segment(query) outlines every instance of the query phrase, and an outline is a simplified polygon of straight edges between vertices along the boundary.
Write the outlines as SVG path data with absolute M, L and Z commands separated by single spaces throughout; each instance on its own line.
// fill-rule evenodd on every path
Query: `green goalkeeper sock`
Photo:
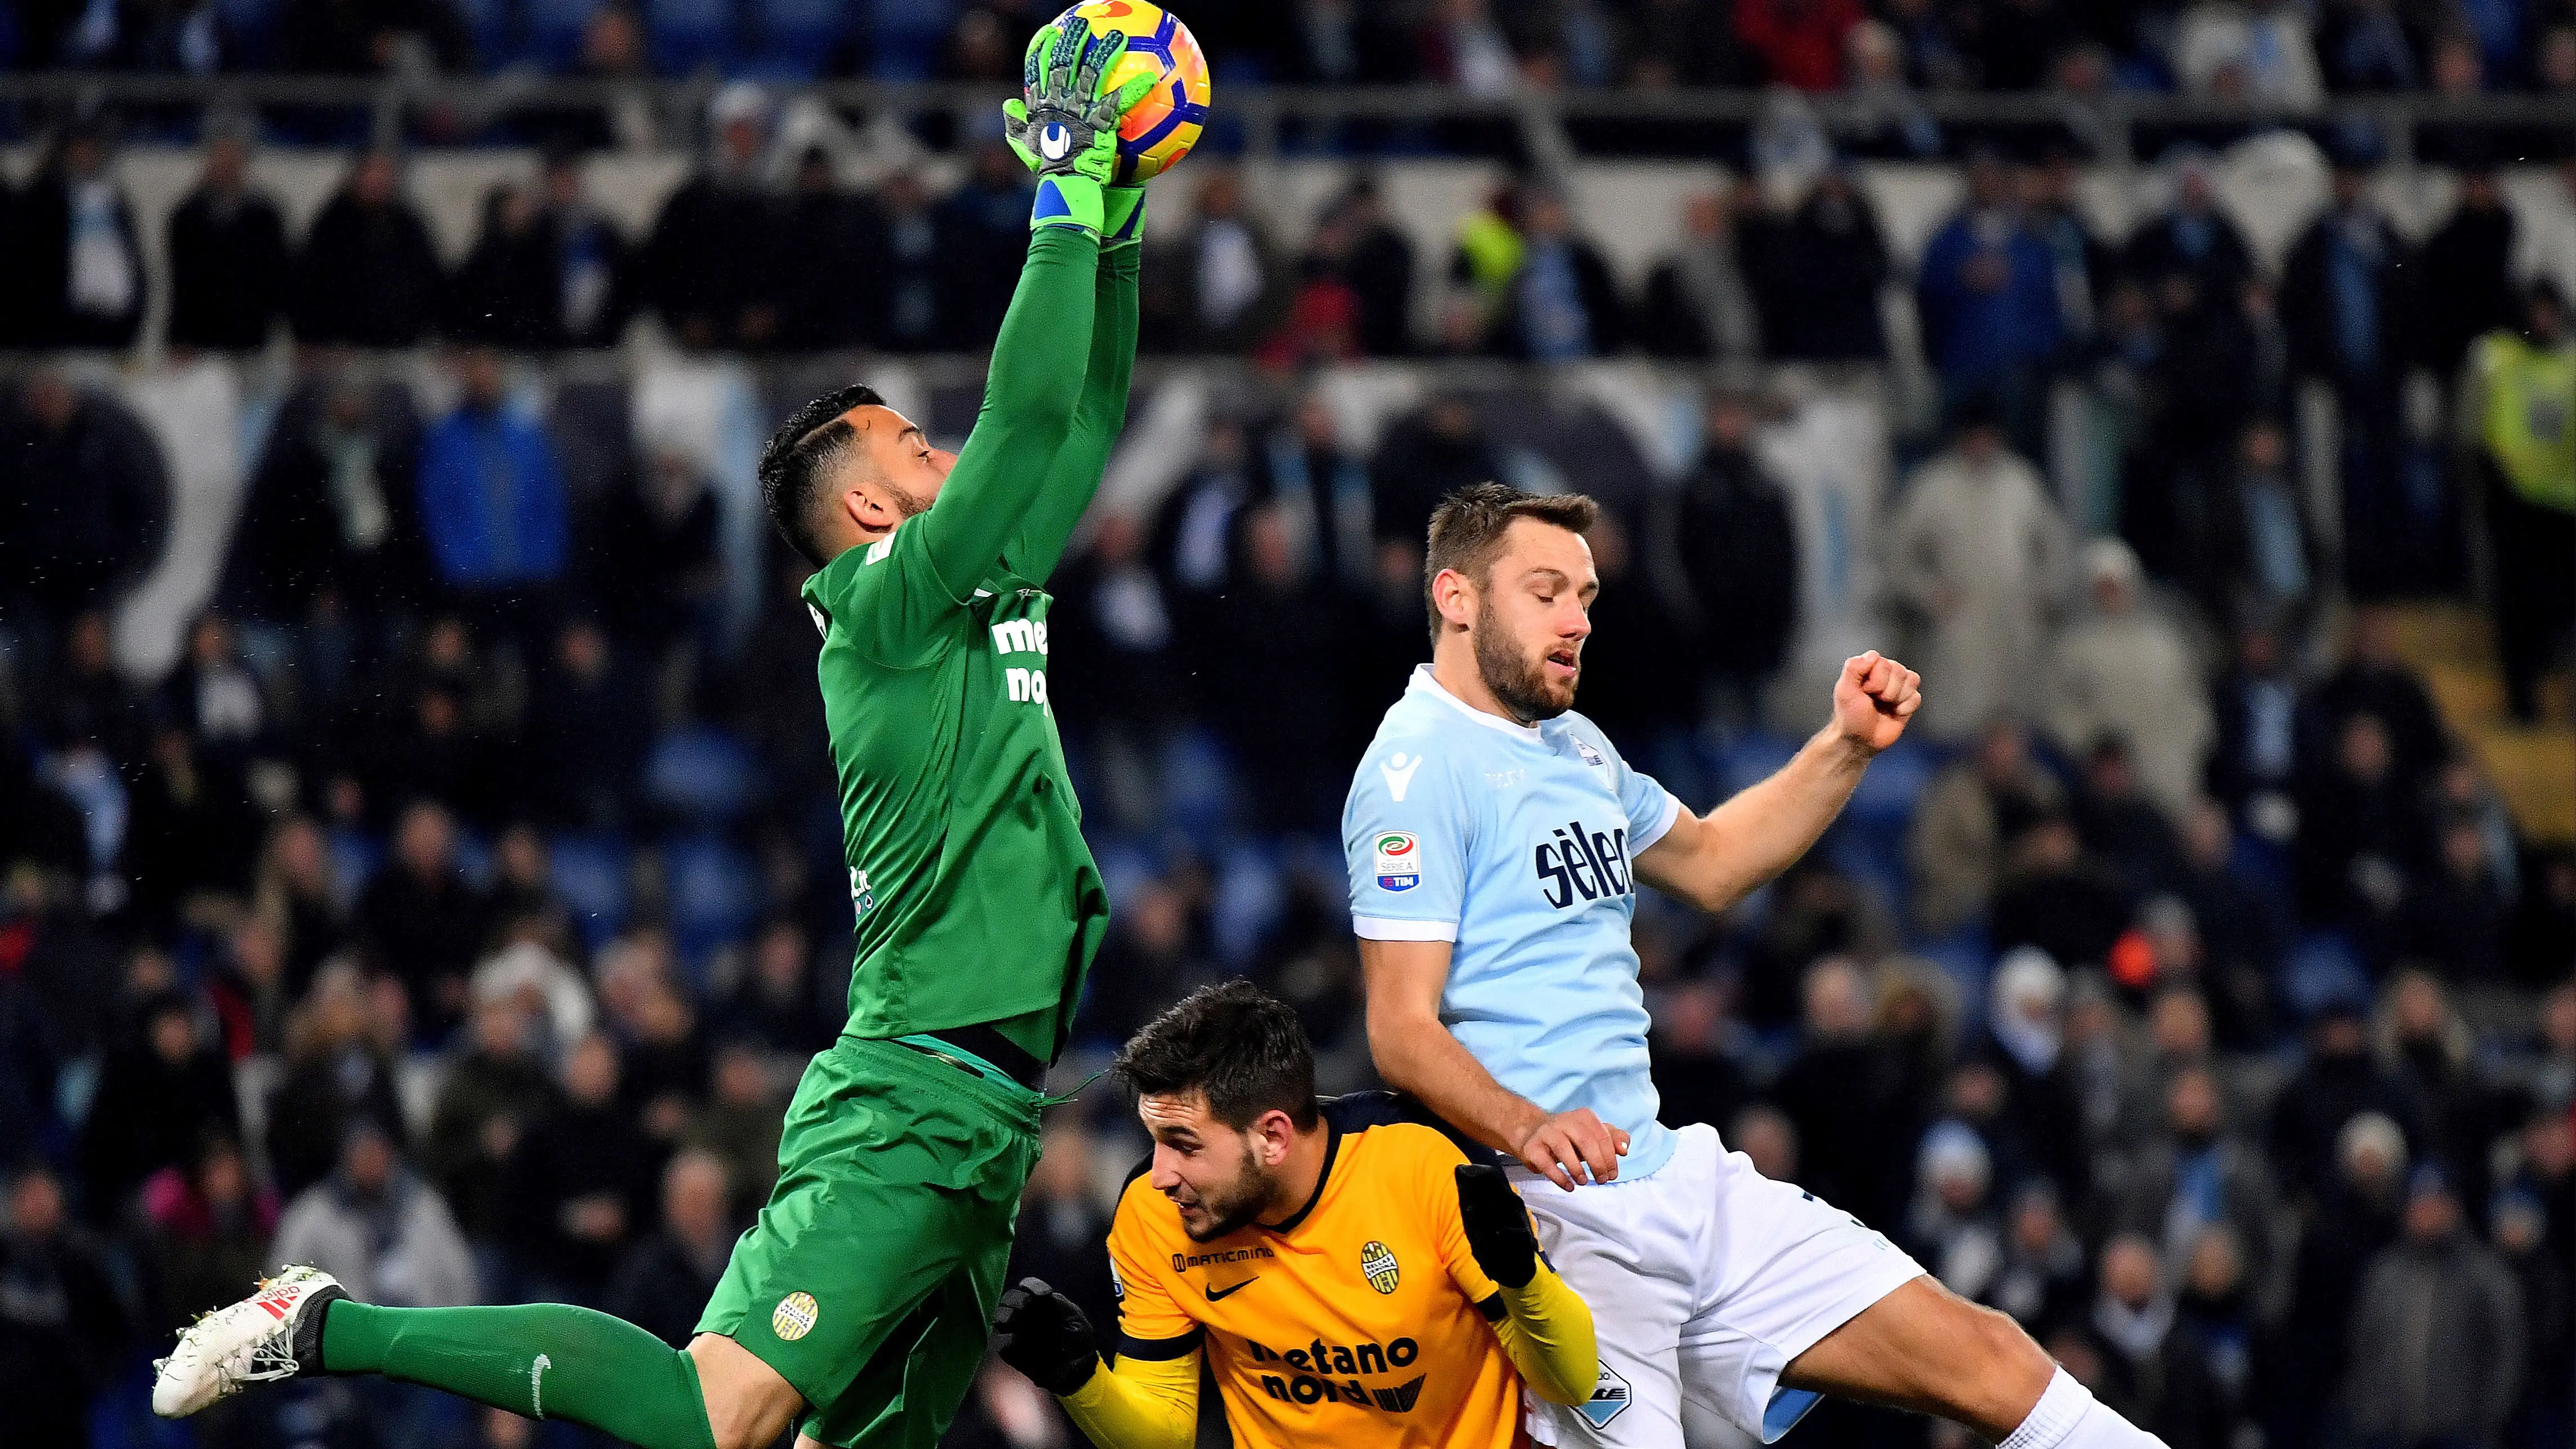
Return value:
M 323 1325 L 321 1358 L 328 1373 L 371 1373 L 435 1388 L 532 1418 L 565 1420 L 592 1427 L 643 1449 L 715 1449 L 712 1431 L 693 1359 L 629 1323 L 588 1309 L 557 1304 L 426 1309 L 390 1308 L 343 1300 L 330 1303 Z

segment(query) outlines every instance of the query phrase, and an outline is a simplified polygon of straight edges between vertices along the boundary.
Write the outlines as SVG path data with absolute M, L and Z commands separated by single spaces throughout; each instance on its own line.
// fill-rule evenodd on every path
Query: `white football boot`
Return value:
M 190 1415 L 252 1383 L 279 1380 L 320 1368 L 320 1331 L 326 1303 L 349 1296 L 333 1276 L 310 1266 L 292 1266 L 261 1282 L 253 1296 L 205 1315 L 185 1332 L 171 1357 L 157 1361 L 152 1403 L 155 1414 L 174 1419 Z

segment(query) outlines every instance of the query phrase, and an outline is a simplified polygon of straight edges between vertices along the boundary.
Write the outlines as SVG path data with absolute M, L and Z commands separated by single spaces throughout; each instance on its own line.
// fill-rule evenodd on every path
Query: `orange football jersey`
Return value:
M 1468 1159 L 1435 1128 L 1397 1119 L 1384 1093 L 1324 1103 L 1329 1143 L 1319 1190 L 1306 1207 L 1275 1228 L 1252 1226 L 1203 1244 L 1188 1239 L 1175 1206 L 1140 1171 L 1121 1196 L 1109 1242 L 1121 1307 L 1121 1357 L 1165 1361 L 1205 1346 L 1236 1442 L 1252 1449 L 1324 1444 L 1411 1449 L 1508 1449 L 1524 1441 L 1520 1378 L 1487 1321 L 1502 1312 L 1499 1288 L 1475 1263 L 1464 1234 L 1453 1169 Z

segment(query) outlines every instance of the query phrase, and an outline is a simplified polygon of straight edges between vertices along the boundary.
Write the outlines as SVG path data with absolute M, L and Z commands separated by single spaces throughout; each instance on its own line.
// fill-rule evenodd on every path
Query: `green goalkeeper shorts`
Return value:
M 1015 1083 L 891 1041 L 844 1037 L 808 1064 L 787 1114 L 779 1153 L 780 1181 L 754 1224 L 739 1241 L 697 1328 L 732 1338 L 780 1373 L 807 1401 L 801 1432 L 842 1449 L 931 1449 L 950 1422 L 979 1368 L 1006 1270 L 1020 1196 L 1038 1154 L 1039 1096 Z

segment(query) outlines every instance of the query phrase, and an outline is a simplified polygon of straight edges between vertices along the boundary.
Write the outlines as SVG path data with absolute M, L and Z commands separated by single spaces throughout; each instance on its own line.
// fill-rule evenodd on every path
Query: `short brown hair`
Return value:
M 1457 490 L 1440 503 L 1431 517 L 1424 571 L 1424 592 L 1431 638 L 1436 645 L 1442 624 L 1432 585 L 1442 571 L 1453 570 L 1484 583 L 1512 521 L 1526 517 L 1582 535 L 1595 525 L 1600 511 L 1596 501 L 1582 494 L 1533 495 L 1499 482 L 1483 482 Z
M 1138 1030 L 1116 1057 L 1112 1069 L 1138 1096 L 1177 1096 L 1198 1090 L 1215 1118 L 1239 1132 L 1269 1110 L 1283 1110 L 1300 1130 L 1313 1127 L 1317 1118 L 1313 1048 L 1295 1011 L 1242 977 L 1195 990 Z

